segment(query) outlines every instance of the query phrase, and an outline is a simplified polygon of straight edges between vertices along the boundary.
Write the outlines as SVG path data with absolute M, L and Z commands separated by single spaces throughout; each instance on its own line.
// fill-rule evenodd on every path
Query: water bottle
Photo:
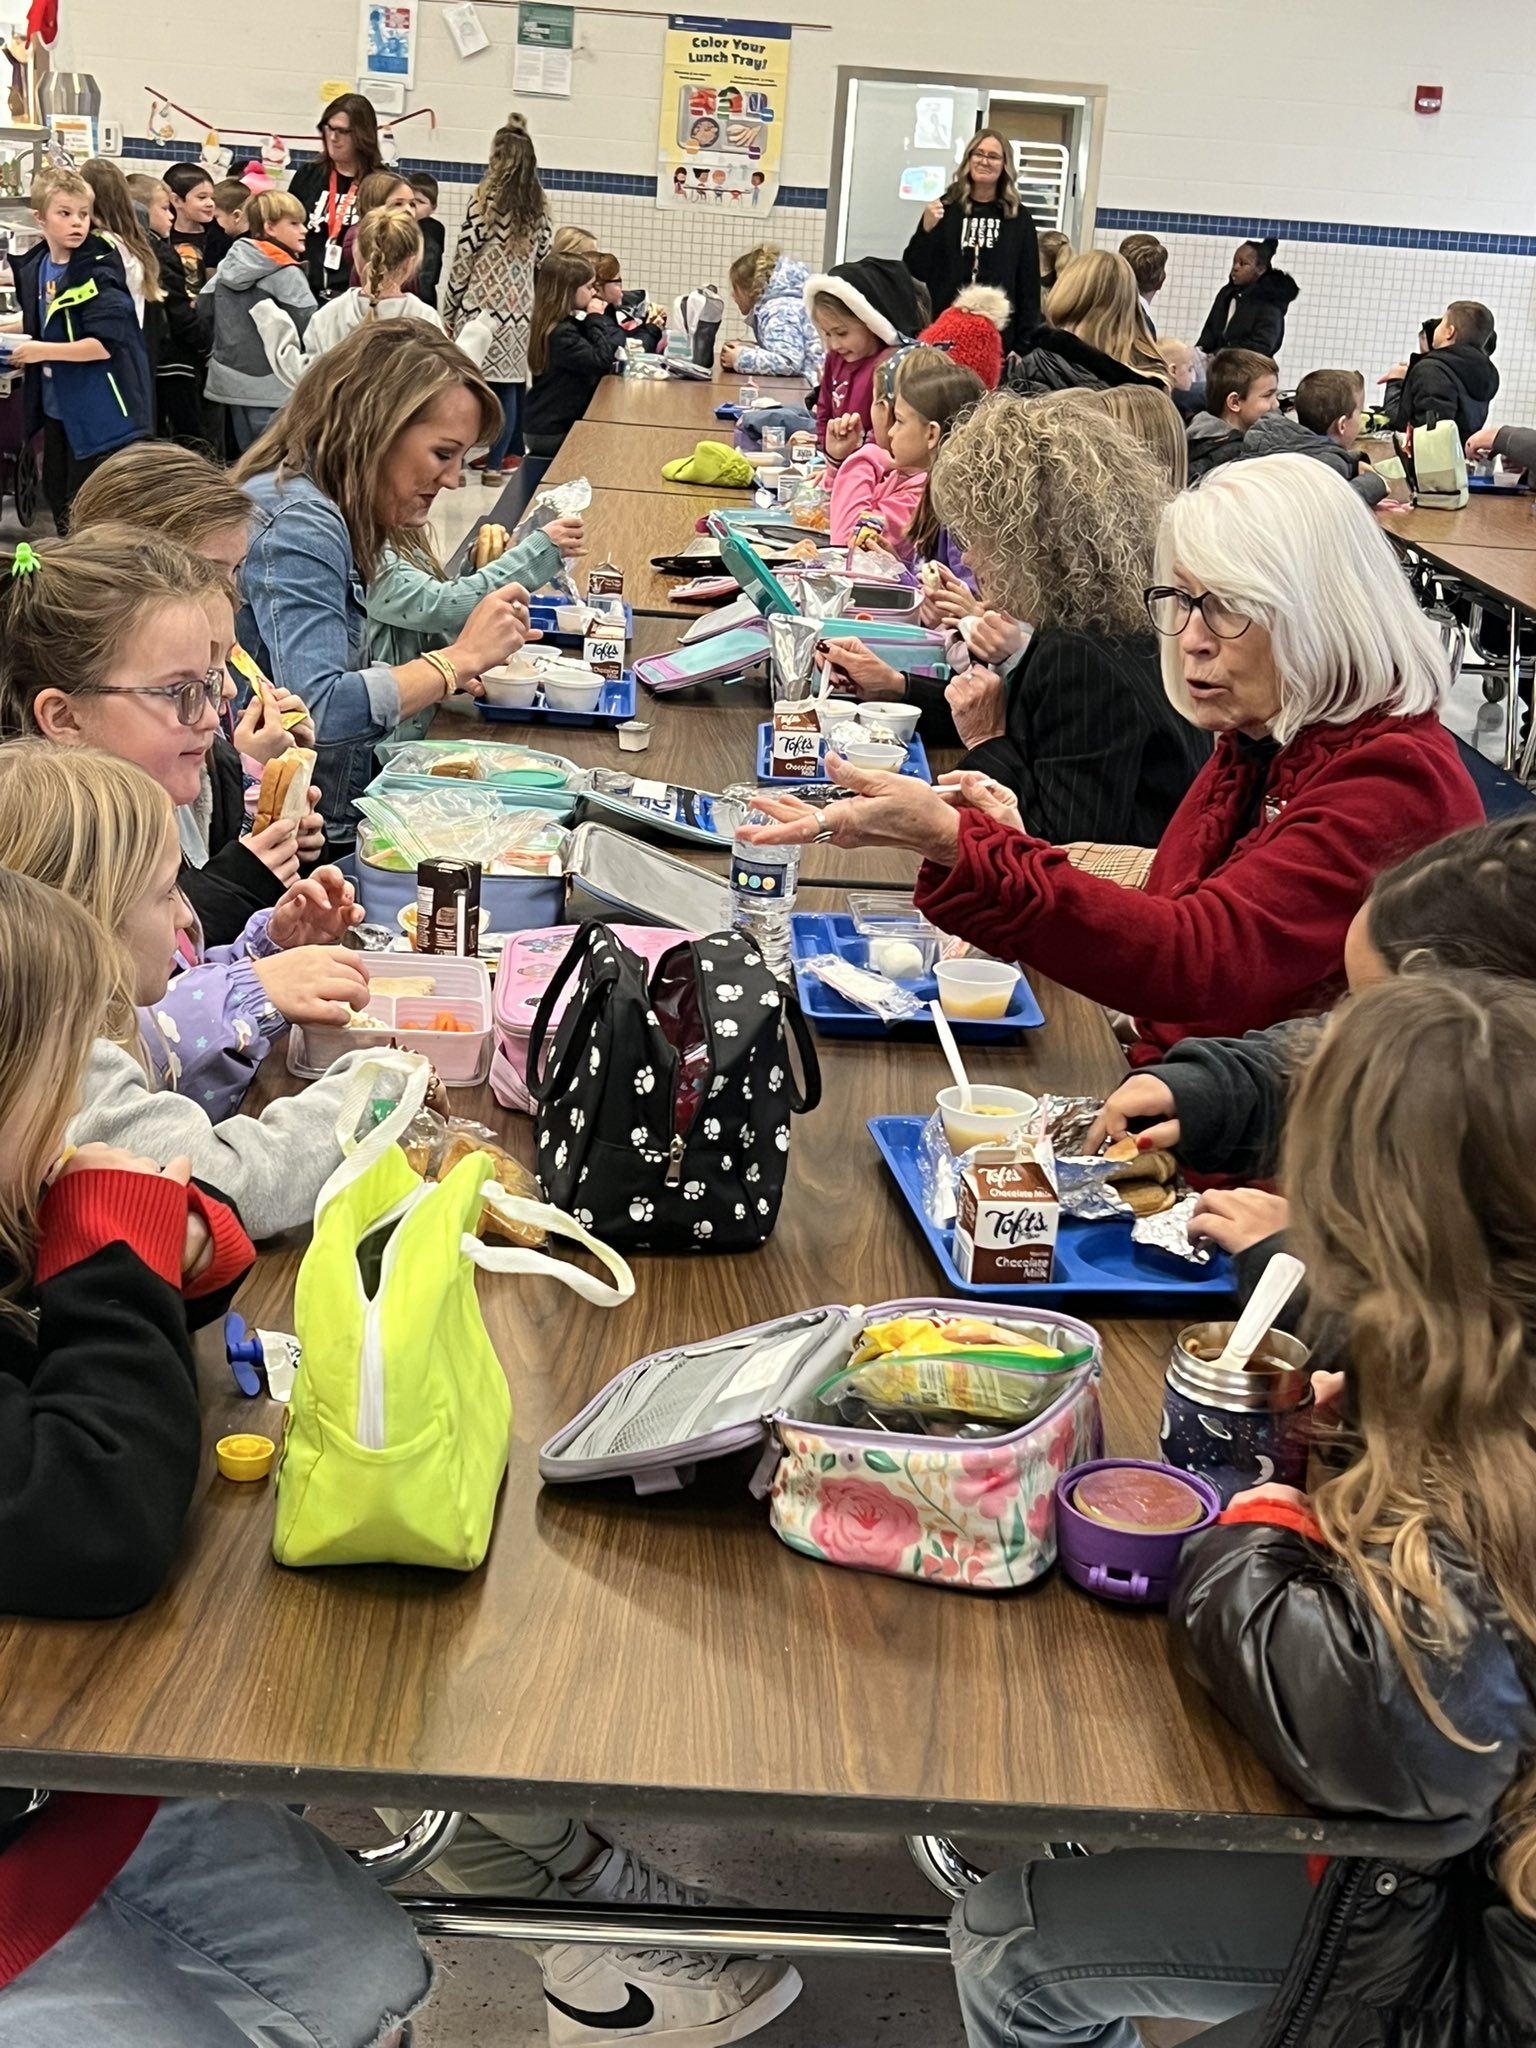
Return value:
M 763 845 L 749 842 L 737 834 L 732 841 L 729 876 L 732 904 L 732 927 L 753 940 L 771 972 L 787 981 L 791 969 L 790 917 L 795 901 L 800 854 L 797 847 Z M 758 824 L 772 822 L 755 810 L 743 822 Z

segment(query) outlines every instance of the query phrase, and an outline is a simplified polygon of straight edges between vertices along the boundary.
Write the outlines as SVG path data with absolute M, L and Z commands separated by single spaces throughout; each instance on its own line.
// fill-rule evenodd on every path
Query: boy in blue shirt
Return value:
M 92 189 L 77 172 L 49 167 L 34 180 L 30 200 L 43 240 L 11 264 L 26 337 L 10 350 L 10 364 L 25 368 L 25 430 L 29 437 L 43 428 L 43 487 L 59 533 L 66 531 L 68 508 L 81 482 L 112 451 L 153 433 L 153 405 L 146 347 L 120 254 L 108 239 L 91 233 Z

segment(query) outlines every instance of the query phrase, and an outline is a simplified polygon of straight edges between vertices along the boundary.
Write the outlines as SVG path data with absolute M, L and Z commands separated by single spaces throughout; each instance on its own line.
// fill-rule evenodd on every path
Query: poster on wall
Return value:
M 658 139 L 657 205 L 661 208 L 706 207 L 721 213 L 763 213 L 774 205 L 779 186 L 792 30 L 785 24 L 670 15 L 664 44 L 662 98 Z
M 523 0 L 518 9 L 517 43 L 514 60 L 513 90 L 517 94 L 567 98 L 571 97 L 575 9 L 570 5 L 548 4 L 548 0 Z
M 358 79 L 365 93 L 372 82 L 396 83 L 403 87 L 414 87 L 414 62 L 420 0 L 359 0 L 359 40 Z

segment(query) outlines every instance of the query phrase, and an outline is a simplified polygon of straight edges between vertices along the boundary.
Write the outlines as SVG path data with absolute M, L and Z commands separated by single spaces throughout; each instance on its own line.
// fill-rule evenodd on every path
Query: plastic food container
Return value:
M 538 693 L 538 679 L 535 674 L 515 672 L 505 665 L 485 670 L 480 677 L 485 693 L 485 700 L 493 705 L 516 708 L 528 708 L 532 706 Z
M 1221 1500 L 1215 1488 L 1199 1476 L 1145 1460 L 1101 1459 L 1069 1469 L 1055 1485 L 1058 1553 L 1065 1576 L 1086 1591 L 1116 1602 L 1150 1605 L 1166 1603 L 1180 1550 L 1187 1538 L 1212 1525 L 1221 1513 Z M 1127 1513 L 1107 1512 L 1097 1496 L 1089 1512 L 1077 1502 L 1078 1487 L 1102 1475 L 1124 1475 Z
M 947 1017 L 965 1020 L 990 1020 L 1003 1016 L 1009 1008 L 1020 971 L 1015 965 L 989 960 L 966 958 L 953 961 L 940 961 L 935 970 L 940 1002 Z
M 854 714 L 859 723 L 866 726 L 887 725 L 904 744 L 909 746 L 916 733 L 921 716 L 921 707 L 887 701 L 874 700 L 860 703 Z
M 978 1145 L 1007 1144 L 1028 1127 L 1040 1107 L 1034 1097 L 1023 1091 L 999 1086 L 973 1085 L 970 1110 L 961 1108 L 961 1090 L 954 1086 L 938 1092 L 936 1099 L 947 1142 L 956 1156 Z
M 889 745 L 872 741 L 866 741 L 849 745 L 844 749 L 843 758 L 852 765 L 867 769 L 898 773 L 907 755 L 907 747 L 899 745 Z
M 638 720 L 629 720 L 620 724 L 616 729 L 618 744 L 621 751 L 637 752 L 648 749 L 652 735 L 652 727 L 649 723 Z
M 589 681 L 561 680 L 547 674 L 544 679 L 544 696 L 549 709 L 562 712 L 589 713 L 596 710 L 604 685 L 603 678 L 595 676 Z
M 493 1015 L 490 973 L 484 961 L 453 956 L 391 953 L 367 957 L 371 993 L 365 1014 L 377 1020 L 377 1028 L 294 1026 L 289 1035 L 289 1071 L 313 1079 L 349 1051 L 392 1045 L 427 1056 L 447 1087 L 477 1086 L 486 1080 L 491 1064 Z M 419 982 L 426 977 L 434 984 L 427 993 L 390 994 L 390 982 Z M 436 1028 L 435 1019 L 450 1015 L 461 1029 Z

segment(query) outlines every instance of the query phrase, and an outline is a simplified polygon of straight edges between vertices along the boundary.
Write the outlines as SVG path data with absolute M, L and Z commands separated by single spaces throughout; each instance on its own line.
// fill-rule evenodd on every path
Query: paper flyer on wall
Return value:
M 518 10 L 517 44 L 514 59 L 513 89 L 516 94 L 567 98 L 571 97 L 575 9 L 570 5 L 546 4 L 546 0 L 523 0 Z
M 764 213 L 774 205 L 779 187 L 791 42 L 791 27 L 779 23 L 670 15 L 664 46 L 662 98 L 658 140 L 657 204 L 659 208 L 706 207 L 722 213 Z
M 360 0 L 358 77 L 365 93 L 370 80 L 396 82 L 407 88 L 414 86 L 414 59 L 420 0 Z

